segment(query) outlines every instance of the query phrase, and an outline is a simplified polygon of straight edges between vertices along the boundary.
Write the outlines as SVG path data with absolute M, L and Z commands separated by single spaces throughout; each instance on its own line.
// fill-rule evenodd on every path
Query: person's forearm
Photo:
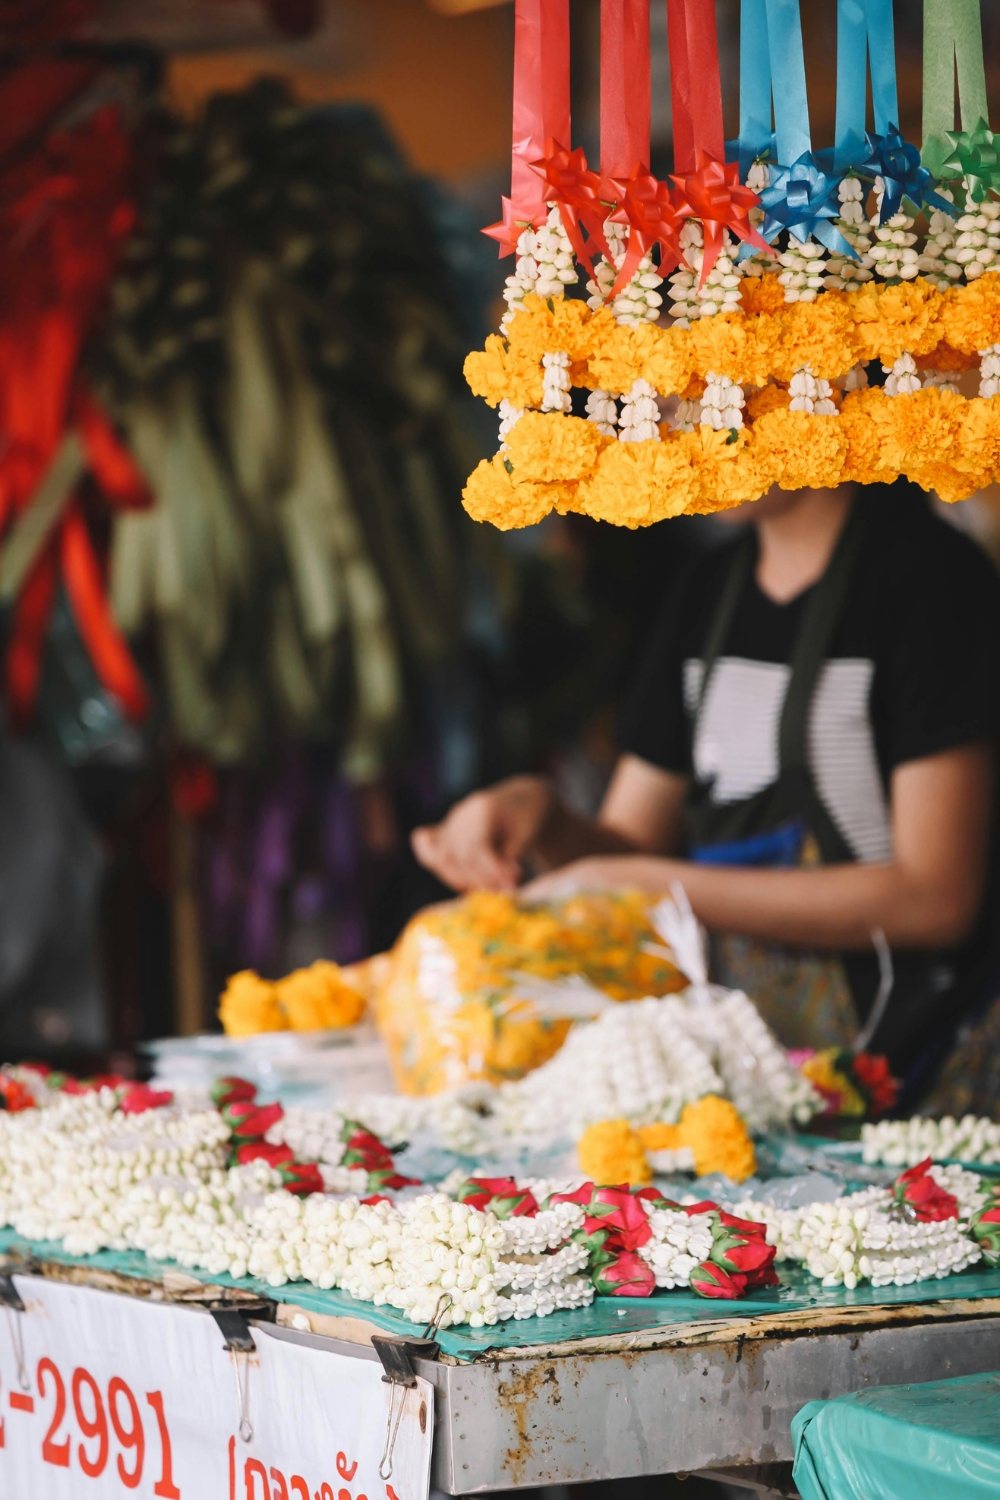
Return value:
M 924 948 L 947 947 L 964 939 L 975 920 L 976 900 L 963 890 L 936 890 L 911 878 L 896 865 L 840 864 L 813 869 L 761 870 L 728 868 L 638 855 L 615 860 L 615 883 L 665 893 L 675 880 L 683 884 L 695 913 L 710 931 L 730 932 L 793 946 L 857 950 L 869 946 L 872 932 L 880 928 L 893 946 Z

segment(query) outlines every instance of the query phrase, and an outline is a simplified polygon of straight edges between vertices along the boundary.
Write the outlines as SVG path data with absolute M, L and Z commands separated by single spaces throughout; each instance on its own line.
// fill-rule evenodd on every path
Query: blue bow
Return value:
M 841 210 L 837 194 L 841 177 L 825 173 L 818 167 L 812 153 L 805 153 L 789 167 L 771 165 L 769 186 L 760 194 L 765 216 L 761 231 L 765 239 L 772 241 L 784 230 L 802 242 L 817 240 L 833 252 L 857 259 L 857 254 L 833 222 L 840 218 Z
M 884 223 L 900 211 L 904 198 L 918 211 L 929 206 L 954 215 L 959 211 L 952 203 L 933 190 L 931 174 L 921 163 L 919 150 L 903 138 L 897 126 L 891 125 L 885 135 L 866 132 L 867 155 L 859 170 L 863 175 L 882 178 L 884 189 L 880 213 L 880 223 Z

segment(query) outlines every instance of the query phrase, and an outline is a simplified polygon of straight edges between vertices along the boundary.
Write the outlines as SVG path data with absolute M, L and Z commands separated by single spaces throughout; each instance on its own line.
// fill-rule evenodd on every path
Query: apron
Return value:
M 856 503 L 839 537 L 829 565 L 807 603 L 794 644 L 778 733 L 778 775 L 771 785 L 746 799 L 720 805 L 711 801 L 712 781 L 696 779 L 686 806 L 689 857 L 694 861 L 734 867 L 803 867 L 856 860 L 819 796 L 808 757 L 809 716 L 815 687 L 844 608 L 866 526 L 866 507 Z M 731 933 L 711 937 L 710 972 L 717 983 L 747 992 L 783 1044 L 791 1048 L 847 1047 L 856 1039 L 860 1024 L 847 962 L 839 953 L 795 950 Z M 705 645 L 702 681 L 692 730 L 695 745 L 714 670 L 726 645 L 738 607 L 755 567 L 756 545 L 751 534 L 733 559 Z M 863 955 L 870 989 L 877 966 L 871 955 Z

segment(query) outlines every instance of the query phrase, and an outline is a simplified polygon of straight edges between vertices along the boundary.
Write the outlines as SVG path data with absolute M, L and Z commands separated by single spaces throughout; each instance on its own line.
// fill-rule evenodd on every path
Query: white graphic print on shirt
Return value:
M 891 829 L 868 708 L 874 665 L 870 659 L 848 658 L 829 660 L 821 670 L 813 696 L 808 725 L 808 757 L 817 790 L 832 819 L 859 862 L 879 862 L 891 857 Z M 721 656 L 714 667 L 693 750 L 694 768 L 699 779 L 715 779 L 711 800 L 720 805 L 735 803 L 756 794 L 772 784 L 778 775 L 778 727 L 790 673 L 788 665 Z M 689 658 L 684 665 L 685 701 L 690 714 L 696 709 L 702 678 L 703 662 Z

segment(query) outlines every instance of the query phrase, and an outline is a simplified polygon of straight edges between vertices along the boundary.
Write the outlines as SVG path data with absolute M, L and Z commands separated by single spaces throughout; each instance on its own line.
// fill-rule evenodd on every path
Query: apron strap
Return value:
M 737 546 L 718 601 L 702 650 L 703 669 L 700 688 L 692 719 L 692 733 L 694 738 L 706 700 L 710 679 L 725 644 L 747 581 L 751 574 L 757 551 L 754 534 L 750 529 Z
M 790 664 L 790 675 L 779 726 L 779 771 L 808 767 L 808 718 L 818 677 L 827 659 L 828 648 L 842 615 L 867 527 L 869 507 L 858 496 L 837 541 L 831 560 L 804 612 Z

